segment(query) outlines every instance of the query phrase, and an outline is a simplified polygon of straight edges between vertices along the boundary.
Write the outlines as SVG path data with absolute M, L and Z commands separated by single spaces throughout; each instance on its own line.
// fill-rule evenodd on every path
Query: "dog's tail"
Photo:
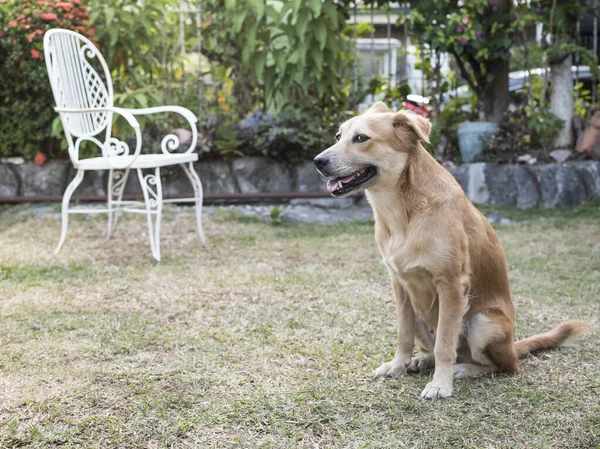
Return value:
M 571 320 L 562 323 L 557 327 L 550 331 L 543 333 L 537 334 L 519 341 L 515 342 L 515 346 L 517 353 L 520 358 L 535 351 L 552 348 L 562 344 L 569 340 L 574 339 L 586 329 L 587 325 L 585 322 Z

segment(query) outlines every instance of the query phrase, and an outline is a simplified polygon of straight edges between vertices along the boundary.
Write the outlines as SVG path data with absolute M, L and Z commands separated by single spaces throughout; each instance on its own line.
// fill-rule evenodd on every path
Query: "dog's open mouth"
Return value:
M 368 166 L 348 176 L 328 180 L 327 185 L 327 191 L 335 196 L 346 194 L 350 192 L 357 187 L 374 177 L 377 173 L 377 169 L 372 166 Z

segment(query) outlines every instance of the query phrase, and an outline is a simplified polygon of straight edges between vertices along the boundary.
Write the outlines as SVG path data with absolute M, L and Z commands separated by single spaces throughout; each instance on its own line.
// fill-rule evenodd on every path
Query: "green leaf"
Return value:
M 267 3 L 263 0 L 248 0 L 249 3 L 256 15 L 256 19 L 257 21 L 261 20 L 265 13 L 265 3 Z
M 325 1 L 322 6 L 323 11 L 329 16 L 331 22 L 336 29 L 338 26 L 338 13 L 335 5 L 328 0 L 325 0 Z
M 308 1 L 309 5 L 308 6 L 312 11 L 315 18 L 320 16 L 321 14 L 322 5 L 321 0 L 310 0 Z
M 325 24 L 322 19 L 314 22 L 313 28 L 313 32 L 318 43 L 319 41 L 320 49 L 323 50 L 325 46 L 327 38 L 327 29 Z
M 263 77 L 265 70 L 265 53 L 256 53 L 252 59 L 252 65 L 255 78 L 259 84 L 263 84 Z
M 295 28 L 296 30 L 296 34 L 299 38 L 303 38 L 307 28 L 307 26 L 310 20 L 310 13 L 307 8 L 302 8 L 299 12 Z
M 116 11 L 115 8 L 111 7 L 108 7 L 104 9 L 106 23 L 109 25 L 113 20 L 115 16 Z
M 248 10 L 243 10 L 238 12 L 234 15 L 233 24 L 233 29 L 232 27 L 233 32 L 237 34 L 238 33 L 242 30 L 243 25 L 248 13 Z
M 115 27 L 110 27 L 109 26 L 108 31 L 110 38 L 110 46 L 113 48 L 118 39 L 118 33 L 119 29 Z

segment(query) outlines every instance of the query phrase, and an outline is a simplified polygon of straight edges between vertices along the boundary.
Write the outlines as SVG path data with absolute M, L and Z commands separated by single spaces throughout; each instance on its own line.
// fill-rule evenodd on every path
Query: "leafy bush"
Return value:
M 503 163 L 514 163 L 520 155 L 533 152 L 539 158 L 545 158 L 537 150 L 541 148 L 546 150 L 563 127 L 564 121 L 558 118 L 552 113 L 546 110 L 532 109 L 527 106 L 521 106 L 513 111 L 506 114 L 497 131 L 485 148 L 480 160 L 492 161 Z
M 288 109 L 277 116 L 258 110 L 254 110 L 238 123 L 233 122 L 229 116 L 225 114 L 208 115 L 200 121 L 201 149 L 217 156 L 223 157 L 244 155 L 249 156 L 263 156 L 282 162 L 293 164 L 313 158 L 316 154 L 332 144 L 336 126 L 338 122 L 343 120 L 341 116 L 335 116 L 326 120 L 321 116 L 313 111 L 294 109 Z
M 43 59 L 43 35 L 46 30 L 58 26 L 76 31 L 90 37 L 95 36 L 95 29 L 88 26 L 88 11 L 80 0 L 65 1 L 53 0 L 22 0 L 18 1 L 0 0 L 0 73 L 2 77 L 0 81 L 0 156 L 22 156 L 31 161 L 40 150 L 57 157 L 59 148 L 56 140 L 51 137 L 51 125 L 56 116 L 53 110 L 54 102 Z

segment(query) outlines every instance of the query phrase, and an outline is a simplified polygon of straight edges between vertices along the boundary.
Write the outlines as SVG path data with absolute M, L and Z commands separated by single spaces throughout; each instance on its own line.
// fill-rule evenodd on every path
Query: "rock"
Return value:
M 558 166 L 556 173 L 557 195 L 556 203 L 560 206 L 573 206 L 582 203 L 587 197 L 585 187 L 583 182 L 578 175 L 576 170 L 570 166 Z
M 538 160 L 534 157 L 528 154 L 526 154 L 518 157 L 517 160 L 519 163 L 524 163 L 530 165 L 534 165 L 537 161 Z
M 300 164 L 295 167 L 296 175 L 296 191 L 301 192 L 326 192 L 326 178 L 322 177 L 317 171 L 313 162 L 309 161 Z
M 203 185 L 203 189 L 205 193 L 217 194 L 228 193 L 235 193 L 238 191 L 234 177 L 230 165 L 222 161 L 201 161 L 194 164 Z
M 73 195 L 75 196 L 80 195 L 106 195 L 107 193 L 108 174 L 109 172 L 105 170 L 100 170 L 98 171 L 85 171 L 83 179 L 81 183 L 75 191 Z M 76 175 L 76 171 L 70 164 L 67 177 L 67 186 Z
M 204 194 L 230 194 L 238 192 L 229 165 L 221 161 L 204 161 L 195 163 L 194 167 L 201 180 Z M 180 166 L 166 167 L 161 170 L 163 174 L 163 193 L 166 195 L 175 195 L 189 197 L 193 197 L 194 193 L 192 185 L 188 177 Z
M 346 209 L 325 209 L 318 207 L 306 205 L 296 205 L 287 207 L 280 215 L 281 220 L 285 222 L 294 222 L 296 223 L 307 222 L 323 224 L 334 224 L 342 222 L 359 221 L 372 221 L 373 217 L 372 212 L 370 207 L 354 207 Z
M 485 177 L 489 198 L 488 203 L 494 205 L 511 205 L 524 209 L 537 206 L 540 201 L 536 178 L 531 171 L 531 168 L 520 165 L 490 165 L 486 166 Z
M 297 199 L 292 199 L 290 202 L 291 205 L 309 205 L 318 207 L 322 208 L 335 209 L 346 209 L 352 207 L 354 204 L 354 198 L 342 198 L 338 199 L 334 198 L 299 198 Z
M 232 164 L 232 172 L 242 193 L 269 192 L 288 192 L 293 191 L 293 172 L 282 164 L 257 157 L 246 157 L 234 160 Z
M 600 197 L 600 161 L 581 161 L 579 162 L 575 162 L 572 166 L 577 172 L 584 185 L 587 195 L 592 196 Z
M 69 170 L 71 166 L 70 162 L 62 161 L 50 161 L 41 166 L 29 162 L 15 167 L 22 181 L 22 196 L 62 196 L 70 179 L 68 179 Z
M 0 198 L 3 197 L 15 196 L 19 195 L 19 180 L 15 172 L 12 168 L 6 165 L 0 165 Z
M 551 208 L 557 206 L 557 189 L 556 178 L 557 164 L 545 164 L 532 167 L 532 172 L 536 179 L 540 195 L 539 205 L 545 208 Z
M 456 168 L 456 166 L 453 161 L 449 160 L 444 160 L 441 165 L 445 168 L 450 171 Z
M 5 164 L 20 165 L 24 163 L 25 161 L 23 157 L 8 157 L 4 158 L 0 158 L 0 163 Z
M 493 225 L 494 224 L 498 223 L 502 217 L 501 216 L 499 213 L 491 212 L 493 213 L 489 213 L 485 214 L 486 219 Z
M 515 206 L 517 203 L 517 199 L 518 189 L 513 177 L 513 173 L 511 173 L 510 166 L 504 165 L 486 164 L 485 171 L 485 180 L 489 194 L 488 203 L 492 205 L 510 205 Z
M 470 201 L 477 204 L 481 204 L 488 203 L 489 199 L 489 190 L 486 181 L 486 168 L 487 164 L 483 163 L 473 163 L 468 165 L 468 181 L 467 196 Z
M 189 147 L 193 137 L 192 132 L 188 129 L 182 128 L 178 128 L 174 130 L 169 133 L 177 136 L 179 140 L 181 146 L 185 147 Z
M 445 165 L 445 162 L 452 162 L 450 161 L 445 161 L 443 166 L 450 172 L 461 186 L 464 192 L 467 193 L 468 189 L 469 181 L 469 168 L 471 164 L 464 164 L 457 167 L 452 163 L 452 166 Z
M 533 171 L 533 167 L 525 166 L 510 166 L 513 167 L 509 170 L 512 174 L 515 184 L 517 187 L 517 207 L 520 209 L 526 209 L 539 206 L 540 202 L 540 195 L 538 183 Z
M 572 153 L 572 151 L 570 150 L 563 149 L 560 149 L 549 152 L 549 156 L 551 157 L 559 163 L 561 164 L 567 161 Z

